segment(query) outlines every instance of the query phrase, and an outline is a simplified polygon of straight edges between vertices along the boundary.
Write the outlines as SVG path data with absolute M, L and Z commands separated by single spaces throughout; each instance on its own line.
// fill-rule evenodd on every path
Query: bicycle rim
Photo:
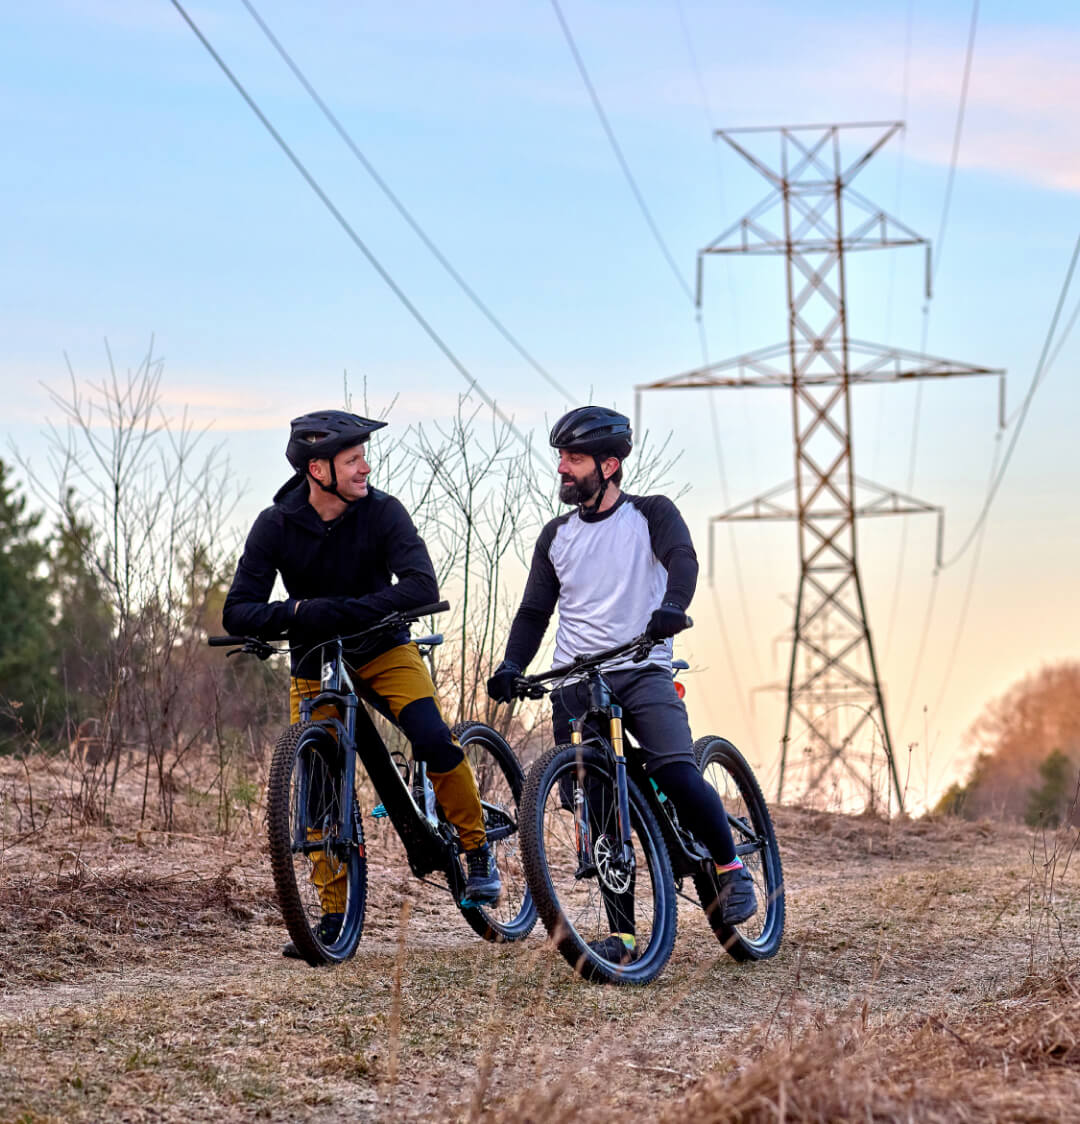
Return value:
M 272 763 L 268 789 L 267 822 L 271 863 L 281 911 L 294 945 L 308 963 L 315 965 L 339 962 L 352 956 L 361 937 L 366 903 L 366 863 L 360 818 L 355 804 L 344 816 L 340 807 L 340 755 L 336 741 L 325 729 L 308 724 L 289 727 L 279 738 Z
M 733 744 L 720 737 L 705 737 L 695 742 L 695 753 L 702 776 L 720 795 L 731 824 L 736 850 L 753 879 L 758 905 L 758 912 L 747 921 L 736 926 L 724 925 L 714 907 L 716 886 L 712 873 L 697 874 L 695 881 L 701 903 L 718 938 L 733 957 L 741 961 L 765 959 L 777 954 L 782 940 L 785 918 L 785 900 L 781 860 L 773 826 L 762 792 L 749 765 Z
M 633 780 L 627 777 L 633 862 L 629 869 L 622 863 L 618 848 L 613 777 L 606 751 L 592 746 L 560 746 L 548 751 L 534 766 L 528 778 L 522 804 L 522 845 L 526 872 L 540 915 L 565 959 L 587 980 L 620 984 L 647 984 L 665 966 L 675 942 L 676 904 L 670 861 L 658 824 Z M 633 932 L 635 942 L 632 957 L 612 933 Z M 586 826 L 585 841 L 579 846 L 581 825 Z
M 524 783 L 523 771 L 510 746 L 497 731 L 482 723 L 462 723 L 452 730 L 476 777 L 489 844 L 495 857 L 503 888 L 497 904 L 462 908 L 463 915 L 473 929 L 484 939 L 497 942 L 521 940 L 526 937 L 535 925 L 537 914 L 525 877 L 520 847 L 519 804 Z

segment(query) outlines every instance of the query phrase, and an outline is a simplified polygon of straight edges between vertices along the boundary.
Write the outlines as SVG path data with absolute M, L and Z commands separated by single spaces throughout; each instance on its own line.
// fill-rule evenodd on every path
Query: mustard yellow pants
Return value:
M 394 647 L 349 673 L 366 688 L 365 695 L 388 718 L 403 730 L 417 759 L 426 762 L 437 800 L 448 820 L 457 828 L 463 850 L 472 850 L 486 842 L 482 811 L 474 773 L 441 715 L 430 674 L 414 643 Z M 311 852 L 311 880 L 318 892 L 324 913 L 339 913 L 345 910 L 347 883 L 343 863 L 322 851 Z M 290 685 L 290 718 L 294 724 L 300 720 L 300 700 L 317 695 L 321 688 L 319 680 L 292 678 Z M 334 708 L 327 706 L 314 709 L 312 719 L 330 717 Z

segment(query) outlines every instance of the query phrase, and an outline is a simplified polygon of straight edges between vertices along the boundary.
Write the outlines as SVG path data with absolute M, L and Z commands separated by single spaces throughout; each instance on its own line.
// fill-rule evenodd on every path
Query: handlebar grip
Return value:
M 403 615 L 412 616 L 426 616 L 445 612 L 450 610 L 450 604 L 446 601 L 440 601 L 440 602 L 409 609 L 403 611 Z
M 220 647 L 234 645 L 242 645 L 246 643 L 246 639 L 242 637 L 224 636 L 212 636 L 207 639 L 208 646 L 213 647 Z

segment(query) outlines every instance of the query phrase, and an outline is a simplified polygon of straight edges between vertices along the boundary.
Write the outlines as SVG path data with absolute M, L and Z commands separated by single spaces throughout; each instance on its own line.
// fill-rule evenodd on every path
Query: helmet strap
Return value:
M 594 514 L 598 513 L 604 498 L 609 481 L 604 475 L 601 458 L 598 454 L 594 454 L 594 461 L 601 484 L 595 500 L 590 504 L 583 503 L 579 505 L 579 511 L 583 514 Z
M 330 474 L 331 478 L 329 484 L 324 484 L 310 472 L 310 465 L 307 473 L 308 477 L 313 480 L 323 491 L 331 494 L 347 505 L 350 505 L 352 501 L 347 500 L 337 489 L 337 482 L 335 461 L 333 457 L 327 459 L 330 466 Z

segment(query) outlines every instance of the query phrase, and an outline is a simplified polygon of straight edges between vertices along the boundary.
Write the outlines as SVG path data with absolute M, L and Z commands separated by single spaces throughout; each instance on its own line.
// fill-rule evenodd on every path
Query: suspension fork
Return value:
M 633 863 L 633 848 L 631 842 L 626 767 L 623 738 L 622 707 L 612 704 L 610 708 L 610 740 L 614 755 L 617 822 L 622 860 L 630 870 Z
M 596 873 L 591 829 L 589 822 L 587 802 L 583 782 L 575 771 L 572 791 L 575 837 L 578 865 L 575 875 L 576 880 Z M 571 744 L 578 747 L 582 744 L 582 730 L 583 720 L 575 718 L 570 720 L 571 736 Z

